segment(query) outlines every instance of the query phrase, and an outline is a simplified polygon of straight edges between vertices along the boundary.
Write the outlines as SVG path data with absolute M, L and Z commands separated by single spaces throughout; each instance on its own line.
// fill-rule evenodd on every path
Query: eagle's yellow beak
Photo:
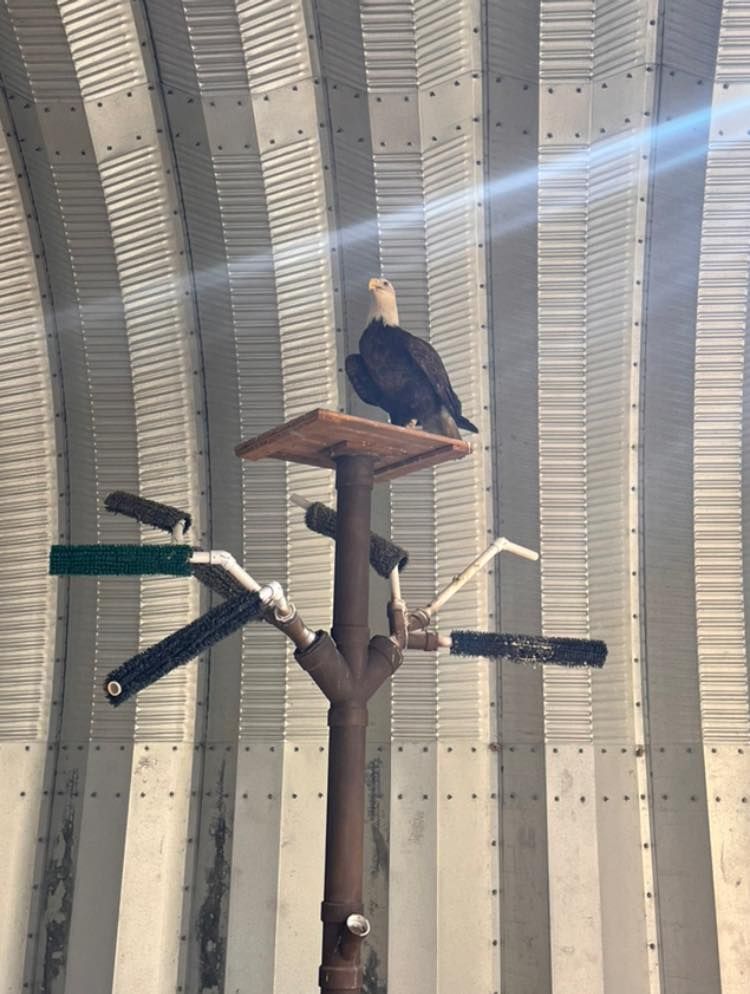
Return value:
M 371 291 L 375 289 L 379 286 L 380 280 L 376 278 L 370 278 L 368 285 L 368 291 Z

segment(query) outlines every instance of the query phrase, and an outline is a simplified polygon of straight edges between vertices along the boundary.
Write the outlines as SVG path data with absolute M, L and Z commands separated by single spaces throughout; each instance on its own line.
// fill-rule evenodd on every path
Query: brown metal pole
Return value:
M 368 655 L 369 548 L 373 462 L 369 456 L 345 455 L 336 459 L 337 524 L 332 635 L 351 672 L 352 679 L 346 700 L 332 705 L 329 711 L 329 750 L 324 898 L 321 913 L 323 924 L 322 957 L 319 979 L 321 994 L 360 994 L 362 985 L 361 940 L 346 924 L 348 916 L 363 914 L 362 894 L 365 791 L 365 754 L 367 715 L 364 677 Z
M 355 677 L 361 676 L 366 666 L 369 633 L 368 625 L 370 520 L 373 479 L 373 460 L 370 456 L 348 455 L 336 459 L 337 516 L 334 585 L 333 625 L 332 635 L 351 668 Z

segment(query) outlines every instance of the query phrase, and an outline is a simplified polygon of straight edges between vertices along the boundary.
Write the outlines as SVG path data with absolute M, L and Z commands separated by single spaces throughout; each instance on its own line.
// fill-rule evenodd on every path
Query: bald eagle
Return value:
M 433 346 L 400 328 L 395 291 L 389 280 L 372 278 L 368 285 L 371 296 L 368 324 L 359 341 L 359 353 L 347 356 L 345 367 L 348 377 L 358 395 L 365 403 L 380 407 L 388 413 L 393 424 L 402 426 L 416 424 L 428 432 L 460 439 L 458 428 L 473 432 L 479 429 L 461 414 L 461 403 L 453 390 L 443 362 Z

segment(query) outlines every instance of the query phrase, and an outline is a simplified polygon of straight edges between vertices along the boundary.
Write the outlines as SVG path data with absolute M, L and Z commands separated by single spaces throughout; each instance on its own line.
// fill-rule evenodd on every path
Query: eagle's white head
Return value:
M 373 320 L 380 319 L 385 325 L 399 326 L 399 320 L 395 290 L 392 284 L 386 279 L 372 277 L 368 284 L 371 300 L 368 316 L 368 323 Z

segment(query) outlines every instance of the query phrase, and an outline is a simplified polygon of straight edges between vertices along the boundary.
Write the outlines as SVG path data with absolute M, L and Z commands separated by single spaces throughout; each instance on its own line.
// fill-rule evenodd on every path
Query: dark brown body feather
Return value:
M 370 322 L 360 338 L 359 353 L 346 357 L 346 371 L 357 393 L 364 402 L 385 409 L 394 424 L 405 425 L 414 419 L 427 431 L 459 438 L 458 427 L 474 432 L 478 429 L 462 415 L 460 401 L 453 390 L 443 362 L 433 347 L 397 326 L 387 325 L 378 319 Z

